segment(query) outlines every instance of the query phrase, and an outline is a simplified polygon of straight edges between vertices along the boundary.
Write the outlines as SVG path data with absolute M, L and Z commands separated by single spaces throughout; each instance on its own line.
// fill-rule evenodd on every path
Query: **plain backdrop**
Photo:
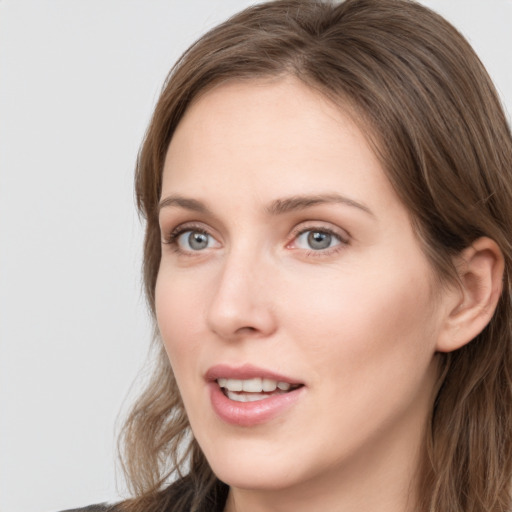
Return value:
M 253 1 L 245 0 L 0 0 L 0 512 L 50 512 L 96 502 L 117 500 L 124 493 L 123 479 L 115 477 L 115 421 L 131 384 L 145 359 L 151 331 L 141 290 L 140 268 L 142 231 L 133 201 L 133 169 L 137 151 L 162 83 L 173 62 L 201 33 Z M 512 112 L 512 0 L 424 0 L 425 4 L 445 15 L 468 37 L 493 77 L 508 111 Z

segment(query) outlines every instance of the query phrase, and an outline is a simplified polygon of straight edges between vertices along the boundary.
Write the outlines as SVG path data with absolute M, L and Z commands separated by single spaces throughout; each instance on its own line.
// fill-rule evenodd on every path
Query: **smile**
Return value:
M 303 383 L 291 378 L 249 365 L 244 365 L 240 367 L 233 367 L 225 365 L 219 365 L 211 368 L 206 374 L 206 378 L 210 392 L 210 402 L 216 415 L 224 422 L 232 425 L 248 427 L 266 423 L 277 417 L 282 415 L 300 400 L 306 387 Z
M 217 379 L 217 383 L 222 390 L 225 396 L 234 401 L 239 402 L 252 402 L 267 399 L 273 396 L 286 393 L 297 388 L 301 385 L 293 385 L 287 382 L 279 381 L 271 379 L 257 377 L 249 379 L 235 379 L 221 378 Z

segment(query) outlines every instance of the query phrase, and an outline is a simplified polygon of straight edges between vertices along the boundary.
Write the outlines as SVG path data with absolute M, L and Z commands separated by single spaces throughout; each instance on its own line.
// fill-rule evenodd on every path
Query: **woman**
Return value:
M 512 139 L 492 82 L 467 42 L 445 20 L 416 3 L 400 0 L 348 0 L 342 3 L 280 0 L 249 8 L 208 33 L 183 55 L 165 84 L 139 156 L 136 179 L 137 203 L 147 222 L 144 259 L 146 294 L 157 325 L 155 340 L 158 364 L 148 387 L 127 420 L 123 434 L 124 468 L 136 497 L 117 505 L 114 510 L 133 511 L 487 511 L 510 511 L 510 479 L 512 471 L 511 323 Z

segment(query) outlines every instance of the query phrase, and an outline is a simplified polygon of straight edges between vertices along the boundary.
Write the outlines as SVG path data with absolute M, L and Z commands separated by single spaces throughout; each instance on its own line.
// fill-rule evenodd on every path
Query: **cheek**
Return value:
M 420 371 L 425 372 L 434 353 L 437 327 L 430 286 L 431 276 L 429 268 L 423 265 L 406 264 L 392 267 L 365 265 L 365 271 L 354 266 L 352 272 L 336 272 L 321 286 L 310 286 L 294 289 L 289 287 L 286 292 L 289 299 L 282 311 L 287 317 L 287 324 L 293 331 L 304 356 L 316 361 L 315 368 L 319 378 L 330 370 L 334 379 L 346 381 L 362 378 L 367 383 L 394 372 L 397 376 L 409 372 L 405 377 L 414 378 L 414 372 Z
M 400 418 L 417 418 L 408 422 L 410 431 L 418 431 L 429 409 L 436 368 L 433 363 L 435 331 L 430 290 L 427 278 L 412 279 L 413 273 L 409 273 L 401 279 L 381 276 L 366 273 L 352 279 L 345 275 L 342 283 L 332 283 L 331 291 L 314 300 L 296 292 L 289 308 L 288 326 L 293 325 L 295 349 L 300 352 L 299 360 L 306 363 L 311 390 L 317 398 L 313 417 L 322 418 L 329 409 L 329 418 L 323 421 L 321 435 L 327 451 L 335 450 L 339 443 L 347 443 L 347 448 L 361 446 L 375 437 L 376 433 L 396 426 Z M 341 439 L 336 446 L 332 439 Z
M 201 294 L 192 287 L 183 285 L 175 276 L 171 278 L 164 273 L 158 275 L 155 292 L 155 298 L 157 322 L 160 334 L 175 374 L 179 380 L 181 371 L 184 366 L 180 363 L 193 356 L 199 345 L 197 341 L 200 328 L 198 300 Z

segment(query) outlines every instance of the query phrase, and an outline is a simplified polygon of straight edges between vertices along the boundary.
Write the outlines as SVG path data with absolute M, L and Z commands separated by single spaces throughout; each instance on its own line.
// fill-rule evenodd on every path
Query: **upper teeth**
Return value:
M 240 379 L 235 379 L 219 378 L 217 381 L 220 387 L 230 391 L 261 392 L 270 392 L 274 391 L 278 388 L 283 391 L 288 391 L 292 384 L 285 382 L 280 382 L 275 380 L 263 378 L 255 378 L 242 380 Z

